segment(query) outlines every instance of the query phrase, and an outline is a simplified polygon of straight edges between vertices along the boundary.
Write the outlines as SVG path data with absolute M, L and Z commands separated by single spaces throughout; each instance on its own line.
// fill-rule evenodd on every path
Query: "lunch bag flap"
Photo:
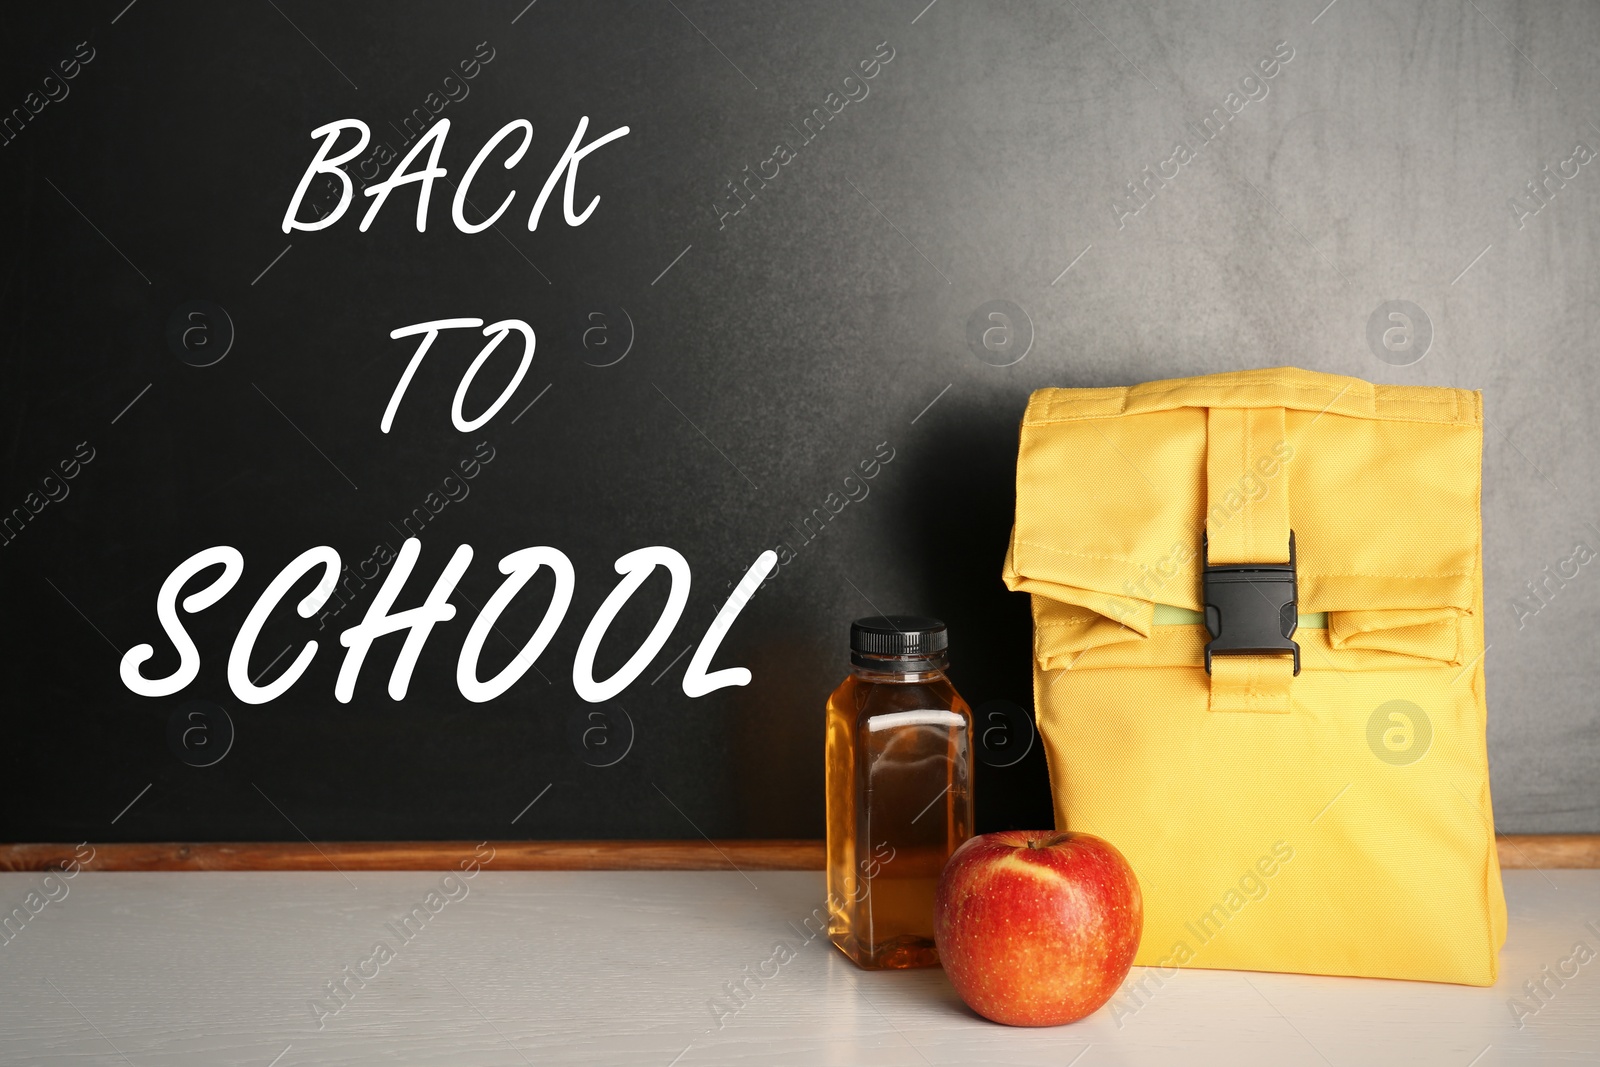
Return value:
M 1205 538 L 1213 541 L 1213 562 L 1286 562 L 1285 524 L 1295 533 L 1299 615 L 1323 618 L 1330 647 L 1461 663 L 1463 619 L 1471 613 L 1477 572 L 1481 412 L 1478 394 L 1466 390 L 1381 386 L 1345 377 L 1283 367 L 1112 389 L 1044 389 L 1033 394 L 1023 421 L 1017 473 L 1017 514 L 1003 575 L 1010 588 L 1035 594 L 1036 652 L 1042 663 L 1058 667 L 1103 647 L 1150 640 L 1158 609 L 1202 612 Z M 1192 662 L 1194 649 L 1167 644 L 1167 662 Z

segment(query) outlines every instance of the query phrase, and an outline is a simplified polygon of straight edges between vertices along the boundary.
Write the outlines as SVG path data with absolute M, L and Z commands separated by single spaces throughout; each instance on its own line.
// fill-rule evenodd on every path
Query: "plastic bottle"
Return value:
M 826 713 L 827 877 L 830 940 L 856 964 L 869 970 L 937 965 L 938 957 L 933 936 L 933 900 L 938 878 L 948 857 L 973 831 L 971 712 L 944 673 L 948 663 L 946 626 L 937 619 L 896 614 L 859 619 L 850 626 L 852 672 L 828 698 Z

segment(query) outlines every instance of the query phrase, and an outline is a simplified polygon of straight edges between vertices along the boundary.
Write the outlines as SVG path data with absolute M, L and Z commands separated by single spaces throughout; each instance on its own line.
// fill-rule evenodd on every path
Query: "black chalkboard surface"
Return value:
M 6 13 L 0 179 L 8 206 L 0 316 L 3 507 L 0 634 L 8 679 L 0 780 L 0 840 L 106 840 L 811 837 L 822 835 L 822 701 L 846 670 L 849 619 L 882 610 L 941 615 L 951 625 L 955 683 L 980 713 L 979 827 L 1047 825 L 1051 816 L 1042 754 L 1031 736 L 1028 606 L 1000 585 L 1018 418 L 1030 388 L 1094 378 L 1040 352 L 1012 284 L 1078 252 L 1069 224 L 1041 246 L 1035 232 L 1060 190 L 989 190 L 981 146 L 948 142 L 964 79 L 901 5 L 684 4 L 127 4 Z M 415 563 L 389 611 L 434 624 L 373 638 L 363 661 L 340 640 L 382 614 L 384 580 Z M 695 655 L 741 578 L 770 550 L 778 559 L 705 665 Z M 618 560 L 655 565 L 589 649 L 583 637 L 621 582 Z M 533 666 L 512 664 L 551 606 L 571 600 Z M 742 666 L 750 681 L 687 696 L 684 678 Z M 425 186 L 385 180 L 427 169 L 432 150 L 443 173 Z M 420 359 L 418 324 L 447 321 Z M 458 665 L 475 632 L 477 656 L 464 683 Z M 510 666 L 522 673 L 508 686 L 483 685 Z
M 1591 346 L 1600 250 L 1589 117 L 1599 15 L 1429 7 L 1407 23 L 1380 5 L 1019 3 L 630 0 L 343 4 L 103 0 L 0 12 L 0 667 L 0 842 L 810 838 L 822 836 L 822 700 L 846 672 L 849 620 L 882 611 L 936 615 L 950 623 L 953 680 L 978 713 L 978 827 L 1043 827 L 1052 820 L 1044 756 L 1032 732 L 1029 606 L 998 578 L 1010 523 L 1018 421 L 1032 389 L 1107 386 L 1285 363 L 1376 382 L 1484 391 L 1483 529 L 1490 757 L 1497 828 L 1510 833 L 1594 833 L 1600 584 L 1584 579 L 1600 538 Z M 391 612 L 430 607 L 426 642 L 361 630 L 412 537 L 419 549 Z M 165 598 L 194 651 L 182 657 L 161 614 L 168 576 L 211 549 L 217 562 Z M 777 569 L 751 597 L 734 593 L 768 551 Z M 1139 483 L 1133 463 L 1104 471 L 1108 494 Z M 525 671 L 520 649 L 549 637 Z

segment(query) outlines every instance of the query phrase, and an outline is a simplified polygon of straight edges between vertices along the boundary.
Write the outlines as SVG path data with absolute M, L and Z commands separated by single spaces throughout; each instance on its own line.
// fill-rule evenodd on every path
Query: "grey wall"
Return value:
M 1594 57 L 1600 44 L 1600 9 L 1582 4 L 1363 3 L 1343 0 L 1317 16 L 1321 3 L 1192 5 L 935 6 L 907 45 L 907 68 L 932 55 L 939 73 L 919 71 L 904 117 L 920 134 L 895 165 L 894 219 L 953 279 L 930 310 L 923 344 L 955 351 L 963 315 L 986 296 L 1005 295 L 1028 309 L 1038 333 L 1034 352 L 1009 371 L 962 365 L 950 398 L 1003 396 L 1013 386 L 1108 384 L 1286 362 L 1386 382 L 1482 388 L 1487 401 L 1484 510 L 1491 757 L 1497 820 L 1502 831 L 1593 831 L 1600 827 L 1600 717 L 1596 697 L 1598 573 L 1592 562 L 1540 602 L 1526 584 L 1597 549 L 1594 320 L 1600 167 L 1585 165 L 1536 212 L 1526 184 L 1585 148 L 1600 150 Z M 1282 40 L 1296 51 L 1261 100 L 1248 103 L 1218 140 L 1119 229 L 1114 207 L 1124 183 L 1172 154 L 1170 146 L 1228 93 L 1252 61 Z M 1413 301 L 1432 323 L 1432 347 L 1412 366 L 1387 366 L 1368 344 L 1368 318 L 1388 300 Z M 1049 281 L 1087 245 L 1091 250 L 1053 287 Z
M 1592 345 L 1600 160 L 1582 165 L 1534 211 L 1527 183 L 1600 144 L 1600 9 L 1589 3 L 996 3 L 640 3 L 385 5 L 368 13 L 292 2 L 234 7 L 113 3 L 4 17 L 3 107 L 21 104 L 51 66 L 89 39 L 96 57 L 0 151 L 0 192 L 8 206 L 0 316 L 4 508 L 12 507 L 81 440 L 97 449 L 65 500 L 45 508 L 0 555 L 8 685 L 0 838 L 540 837 L 818 836 L 822 828 L 820 701 L 845 670 L 845 623 L 878 607 L 943 615 L 952 623 L 956 681 L 971 702 L 1029 702 L 1027 606 L 999 586 L 1018 418 L 1032 388 L 1108 385 L 1285 362 L 1384 382 L 1474 387 L 1486 393 L 1485 524 L 1493 787 L 1502 832 L 1600 831 L 1597 645 L 1600 561 L 1532 601 L 1526 584 L 1599 547 Z M 253 669 L 315 634 L 325 650 L 289 695 L 256 708 L 232 702 L 221 667 L 247 606 L 284 562 L 318 543 L 360 560 L 482 439 L 496 451 L 471 493 L 430 525 L 416 582 L 430 584 L 458 542 L 478 550 L 461 591 L 480 606 L 499 584 L 493 561 L 524 544 L 554 544 L 574 558 L 579 593 L 536 678 L 489 705 L 466 705 L 453 686 L 454 655 L 475 607 L 439 629 L 403 703 L 382 694 L 393 647 L 373 656 L 355 703 L 333 702 L 337 639 L 289 616 L 270 626 Z M 581 187 L 603 201 L 584 227 L 455 234 L 442 189 L 425 236 L 413 231 L 407 192 L 363 235 L 352 217 L 326 232 L 283 235 L 278 224 L 322 122 L 361 116 L 382 136 L 482 40 L 496 51 L 464 100 L 448 105 L 452 178 L 494 129 L 523 116 L 537 128 L 527 166 L 483 184 L 530 200 L 579 116 L 635 132 L 585 162 Z M 611 767 L 588 750 L 569 672 L 581 629 L 615 581 L 612 560 L 647 543 L 676 546 L 695 568 L 690 610 L 655 664 L 619 700 L 634 747 Z M 503 414 L 479 435 L 456 434 L 446 414 L 466 350 L 419 375 L 392 435 L 375 427 L 408 349 L 387 339 L 391 328 L 447 314 L 525 318 L 540 330 L 539 360 Z M 698 638 L 730 583 L 884 441 L 896 458 L 750 605 L 719 661 L 751 666 L 752 686 L 686 701 L 671 657 Z M 206 664 L 190 690 L 162 701 L 132 696 L 115 677 L 122 650 L 155 640 L 154 593 L 176 562 L 210 544 L 237 544 L 248 561 L 239 590 L 191 623 Z M 895 58 L 737 215 L 725 184 L 753 167 L 885 40 Z M 1050 816 L 1038 750 L 980 767 L 980 826 L 1040 824 Z M 1159 167 L 1274 49 L 1287 56 L 1215 139 L 1140 203 L 1125 186 Z M 237 336 L 226 360 L 194 368 L 166 338 L 174 311 L 198 298 L 226 308 Z M 168 731 L 190 698 L 224 705 L 237 734 L 227 758 L 204 768 Z M 1032 331 L 1021 359 L 968 344 L 969 321 L 996 299 L 1020 307 Z M 626 310 L 636 345 L 621 363 L 583 340 L 589 312 Z M 645 634 L 664 595 L 652 587 L 618 624 L 613 670 Z M 1414 342 L 1398 353 L 1368 339 L 1393 300 L 1410 302 Z M 538 619 L 532 605 L 506 616 L 518 636 Z

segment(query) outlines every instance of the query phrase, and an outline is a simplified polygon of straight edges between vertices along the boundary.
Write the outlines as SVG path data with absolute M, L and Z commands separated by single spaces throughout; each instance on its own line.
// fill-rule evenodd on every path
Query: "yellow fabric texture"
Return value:
M 1129 858 L 1144 890 L 1146 928 L 1135 963 L 1167 969 L 1192 966 L 1493 984 L 1507 921 L 1493 830 L 1487 759 L 1480 517 L 1482 418 L 1480 393 L 1447 388 L 1382 386 L 1344 377 L 1279 367 L 1105 389 L 1045 389 L 1032 394 L 1020 433 L 1016 520 L 1002 575 L 1010 588 L 1031 594 L 1035 623 L 1035 706 L 1051 776 L 1057 827 L 1104 836 Z M 1205 625 L 1200 577 L 1208 544 L 1212 563 L 1286 562 L 1290 529 L 1295 536 L 1300 615 L 1326 615 L 1326 629 L 1300 629 L 1301 674 L 1286 655 L 1215 655 L 1211 675 L 1204 669 Z

